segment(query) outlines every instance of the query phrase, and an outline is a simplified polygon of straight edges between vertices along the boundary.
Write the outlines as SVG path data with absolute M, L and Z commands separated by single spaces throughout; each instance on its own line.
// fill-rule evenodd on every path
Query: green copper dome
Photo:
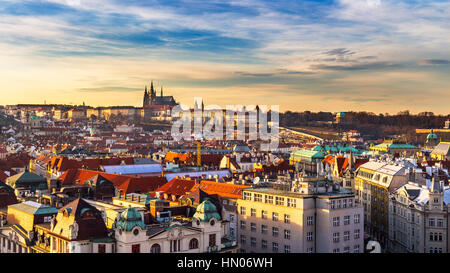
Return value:
M 202 222 L 209 222 L 211 218 L 215 218 L 220 221 L 221 217 L 217 210 L 216 206 L 207 199 L 204 201 L 197 207 L 196 212 L 193 216 L 194 219 L 197 219 Z
M 120 214 L 119 219 L 116 224 L 117 227 L 121 227 L 122 231 L 125 231 L 130 232 L 134 227 L 138 226 L 145 230 L 146 228 L 141 215 L 135 208 L 129 208 Z

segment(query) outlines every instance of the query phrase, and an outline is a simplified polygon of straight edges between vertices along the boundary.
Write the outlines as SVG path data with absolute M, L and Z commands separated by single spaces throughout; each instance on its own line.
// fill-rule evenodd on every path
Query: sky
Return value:
M 173 95 L 178 102 L 188 105 L 194 105 L 194 97 L 202 97 L 206 105 L 279 105 L 281 111 L 365 111 L 377 113 L 396 113 L 405 109 L 414 113 L 429 111 L 439 114 L 450 114 L 450 2 L 441 0 L 315 0 L 298 1 L 294 0 L 188 0 L 184 1 L 168 0 L 50 0 L 46 1 L 0 0 L 0 104 L 34 103 L 81 104 L 96 106 L 119 105 L 142 106 L 144 87 L 153 81 L 158 92 L 163 85 L 165 95 Z

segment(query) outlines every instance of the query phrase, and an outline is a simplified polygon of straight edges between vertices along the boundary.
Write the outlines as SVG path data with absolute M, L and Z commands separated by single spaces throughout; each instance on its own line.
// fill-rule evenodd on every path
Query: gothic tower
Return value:
M 145 86 L 144 96 L 143 101 L 143 107 L 144 107 L 148 106 L 150 102 L 149 95 L 147 90 L 147 86 Z

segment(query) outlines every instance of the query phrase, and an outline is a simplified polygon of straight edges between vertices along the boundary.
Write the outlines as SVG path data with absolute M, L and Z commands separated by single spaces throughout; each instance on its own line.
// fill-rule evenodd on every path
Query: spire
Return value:
M 161 97 L 163 97 L 163 87 L 161 85 Z
M 155 94 L 154 88 L 153 85 L 153 81 L 151 81 L 151 85 L 150 90 L 151 96 L 154 96 Z
M 430 192 L 433 193 L 438 192 L 436 193 L 441 193 L 442 191 L 439 179 L 438 173 L 434 173 L 432 180 L 432 183 L 430 188 Z

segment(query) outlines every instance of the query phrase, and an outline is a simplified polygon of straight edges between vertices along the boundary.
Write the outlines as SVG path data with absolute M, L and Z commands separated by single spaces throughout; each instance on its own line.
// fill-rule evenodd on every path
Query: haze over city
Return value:
M 206 104 L 216 104 L 224 107 L 228 104 L 279 104 L 282 111 L 371 111 L 377 113 L 394 113 L 408 109 L 412 112 L 431 111 L 437 114 L 448 114 L 450 81 L 449 22 L 450 5 L 449 1 L 393 1 L 371 0 L 305 1 L 266 1 L 258 0 L 236 1 L 93 1 L 75 0 L 26 1 L 2 0 L 0 4 L 0 87 L 1 93 L 0 104 L 37 103 L 85 104 L 95 106 L 120 105 L 141 105 L 143 88 L 153 80 L 158 91 L 162 84 L 166 93 L 174 95 L 183 104 L 193 105 L 193 96 L 202 96 Z

